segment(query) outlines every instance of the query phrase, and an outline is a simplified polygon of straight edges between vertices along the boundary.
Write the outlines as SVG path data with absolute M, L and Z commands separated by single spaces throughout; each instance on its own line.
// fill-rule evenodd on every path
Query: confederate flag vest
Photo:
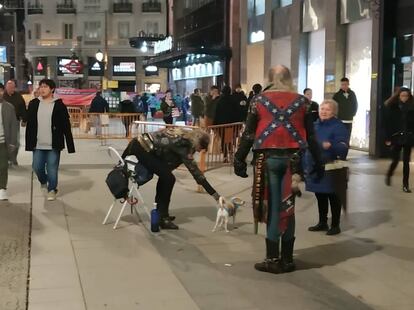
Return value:
M 277 91 L 268 91 L 256 97 L 254 101 L 256 105 L 258 121 L 255 137 L 254 150 L 269 149 L 289 149 L 306 148 L 307 144 L 306 140 L 305 117 L 307 110 L 308 101 L 304 96 L 289 92 Z

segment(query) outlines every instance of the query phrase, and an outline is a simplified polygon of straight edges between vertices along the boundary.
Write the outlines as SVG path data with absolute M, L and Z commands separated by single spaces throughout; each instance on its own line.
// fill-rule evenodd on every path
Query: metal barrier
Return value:
M 77 139 L 98 139 L 102 140 L 111 139 L 128 139 L 135 134 L 134 131 L 134 122 L 140 119 L 141 114 L 135 113 L 87 113 L 75 111 L 70 114 L 70 118 L 73 137 Z
M 207 131 L 210 135 L 210 143 L 207 154 L 206 163 L 207 169 L 224 164 L 232 164 L 233 162 L 234 154 L 236 151 L 239 141 L 241 135 L 244 128 L 244 123 L 230 123 L 232 124 L 215 125 L 207 127 Z
M 185 126 L 176 124 L 170 125 L 162 122 L 158 123 L 154 122 L 140 121 L 141 115 L 136 113 L 85 113 L 80 109 L 75 109 L 69 108 L 71 118 L 72 132 L 74 139 L 98 139 L 102 141 L 109 139 L 130 139 L 138 134 L 157 131 L 167 127 L 181 127 L 190 129 L 201 128 L 193 126 Z M 212 168 L 232 164 L 234 154 L 237 148 L 240 136 L 244 127 L 244 123 L 231 123 L 233 124 L 216 125 L 203 128 L 210 136 L 210 144 L 207 151 L 200 153 L 199 160 L 200 170 L 205 171 Z

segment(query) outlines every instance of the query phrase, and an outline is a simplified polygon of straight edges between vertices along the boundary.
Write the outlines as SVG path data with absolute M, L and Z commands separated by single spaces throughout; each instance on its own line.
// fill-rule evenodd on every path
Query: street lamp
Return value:
M 96 53 L 95 55 L 96 59 L 100 62 L 102 62 L 104 58 L 104 56 L 103 52 L 99 49 Z

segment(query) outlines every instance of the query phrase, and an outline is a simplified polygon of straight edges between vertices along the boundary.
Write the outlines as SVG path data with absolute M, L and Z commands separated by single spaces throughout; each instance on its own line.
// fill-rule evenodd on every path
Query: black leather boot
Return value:
M 265 239 L 266 241 L 266 259 L 263 261 L 254 265 L 255 269 L 262 272 L 266 272 L 273 273 L 277 274 L 280 273 L 279 258 L 279 242 L 276 242 L 269 239 Z
M 294 246 L 295 238 L 290 239 L 292 240 L 284 241 L 282 239 L 280 267 L 281 271 L 281 272 L 285 273 L 294 271 L 296 268 L 296 266 L 293 260 L 293 250 Z
M 160 225 L 161 229 L 170 230 L 177 230 L 180 228 L 175 224 L 173 223 L 169 217 L 168 217 L 160 219 L 159 227 Z
M 309 231 L 328 231 L 329 228 L 326 222 L 320 222 L 314 226 L 309 227 L 308 230 Z

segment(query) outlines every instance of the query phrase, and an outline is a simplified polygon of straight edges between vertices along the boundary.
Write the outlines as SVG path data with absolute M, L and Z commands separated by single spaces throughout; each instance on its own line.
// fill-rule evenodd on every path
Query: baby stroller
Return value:
M 118 152 L 112 147 L 108 147 L 108 152 L 109 156 L 117 161 L 117 164 L 114 168 L 108 175 L 106 182 L 114 197 L 113 203 L 111 204 L 103 222 L 103 226 L 107 224 L 110 215 L 118 200 L 122 205 L 122 206 L 114 225 L 112 229 L 116 229 L 127 205 L 130 205 L 132 215 L 134 211 L 142 223 L 143 219 L 140 215 L 137 208 L 138 205 L 142 205 L 142 209 L 144 210 L 146 220 L 149 224 L 150 215 L 148 210 L 145 205 L 144 200 L 139 190 L 139 186 L 144 184 L 151 180 L 153 175 L 146 168 L 140 164 L 135 156 L 128 156 L 127 158 L 123 159 Z

